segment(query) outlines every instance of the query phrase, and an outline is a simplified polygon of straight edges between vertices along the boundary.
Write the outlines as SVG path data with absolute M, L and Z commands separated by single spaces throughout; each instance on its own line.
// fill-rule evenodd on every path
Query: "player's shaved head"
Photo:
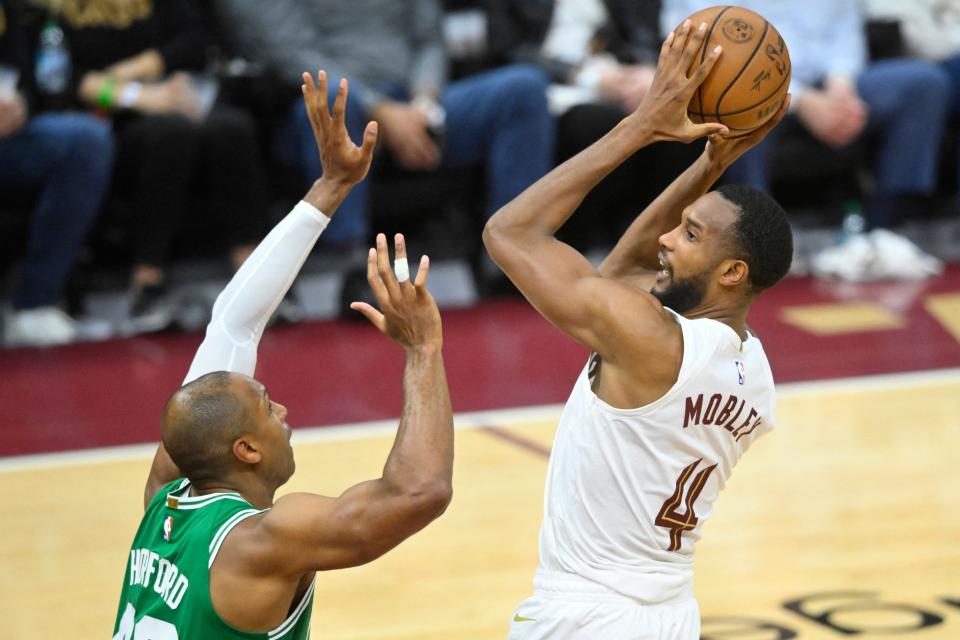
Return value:
M 246 376 L 221 371 L 207 374 L 185 385 L 175 392 L 165 406 L 162 422 L 162 436 L 164 447 L 182 473 L 193 481 L 215 479 L 227 472 L 235 460 L 232 451 L 234 440 L 254 430 L 250 408 L 255 397 L 254 381 Z

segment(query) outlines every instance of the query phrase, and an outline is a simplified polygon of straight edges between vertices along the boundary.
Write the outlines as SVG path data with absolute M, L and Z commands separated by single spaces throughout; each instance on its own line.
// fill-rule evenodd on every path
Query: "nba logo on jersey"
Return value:
M 735 363 L 738 375 L 738 381 L 740 385 L 744 385 L 745 379 L 745 368 L 743 362 L 738 359 Z
M 173 521 L 172 516 L 168 516 L 163 520 L 162 535 L 164 540 L 169 542 L 171 538 Z

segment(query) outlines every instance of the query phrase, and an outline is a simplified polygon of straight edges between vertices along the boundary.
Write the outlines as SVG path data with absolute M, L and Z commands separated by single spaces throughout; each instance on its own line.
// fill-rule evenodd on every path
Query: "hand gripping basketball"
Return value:
M 649 91 L 633 116 L 641 120 L 645 128 L 650 130 L 654 140 L 672 140 L 686 142 L 714 134 L 728 134 L 730 129 L 719 123 L 696 124 L 689 119 L 688 106 L 694 93 L 710 72 L 722 52 L 721 46 L 717 45 L 691 74 L 687 74 L 695 55 L 701 47 L 707 30 L 707 23 L 701 23 L 695 30 L 690 20 L 686 20 L 677 31 L 670 33 L 661 47 L 656 75 Z
M 708 23 L 701 49 L 694 54 L 689 72 L 719 43 L 724 47 L 723 56 L 695 92 L 689 107 L 690 118 L 696 123 L 709 122 L 724 124 L 730 129 L 730 136 L 744 136 L 757 129 L 772 118 L 783 102 L 790 85 L 792 70 L 788 47 L 776 27 L 759 14 L 739 6 L 722 5 L 702 9 L 688 18 L 695 24 Z
M 788 93 L 773 116 L 758 128 L 738 136 L 727 136 L 713 135 L 709 136 L 705 152 L 711 164 L 721 173 L 731 166 L 734 162 L 751 148 L 763 140 L 766 136 L 782 119 L 788 111 L 792 95 Z

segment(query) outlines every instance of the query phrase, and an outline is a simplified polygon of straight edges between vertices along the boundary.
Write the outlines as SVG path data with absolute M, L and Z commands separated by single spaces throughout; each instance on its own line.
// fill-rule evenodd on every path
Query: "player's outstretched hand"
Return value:
M 307 114 L 312 127 L 317 144 L 323 171 L 323 178 L 351 186 L 361 181 L 366 175 L 369 169 L 377 139 L 377 123 L 370 121 L 364 132 L 362 146 L 358 147 L 351 141 L 345 126 L 345 113 L 349 87 L 346 79 L 341 78 L 331 114 L 328 109 L 328 85 L 326 72 L 322 70 L 318 72 L 316 85 L 310 73 L 303 73 L 303 83 L 301 87 Z
M 782 119 L 788 111 L 792 96 L 788 93 L 777 112 L 764 124 L 748 134 L 732 138 L 728 138 L 718 134 L 710 135 L 704 152 L 712 165 L 722 172 L 734 163 L 740 156 L 763 140 L 767 135 Z
M 409 277 L 405 241 L 402 233 L 394 236 L 396 262 L 391 267 L 387 242 L 385 234 L 377 234 L 376 247 L 369 250 L 367 265 L 367 278 L 380 307 L 380 311 L 363 302 L 352 302 L 351 308 L 361 313 L 381 331 L 405 349 L 424 347 L 439 349 L 442 345 L 442 333 L 440 315 L 434 299 L 425 286 L 429 269 L 429 258 L 423 255 L 413 283 Z
M 707 76 L 723 51 L 718 45 L 696 69 L 691 76 L 687 73 L 705 38 L 707 25 L 703 22 L 694 29 L 690 20 L 686 20 L 677 32 L 671 32 L 662 45 L 656 73 L 651 86 L 640 105 L 631 117 L 638 119 L 645 128 L 650 130 L 655 140 L 672 140 L 686 142 L 717 133 L 728 134 L 729 130 L 725 125 L 714 123 L 694 124 L 686 113 L 693 94 Z

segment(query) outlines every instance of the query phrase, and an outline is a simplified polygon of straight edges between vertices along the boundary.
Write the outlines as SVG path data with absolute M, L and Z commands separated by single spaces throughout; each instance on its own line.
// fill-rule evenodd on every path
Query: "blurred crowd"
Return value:
M 478 233 L 487 217 L 558 163 L 589 145 L 640 104 L 652 80 L 661 40 L 688 15 L 714 3 L 698 0 L 206 0 L 0 0 L 0 268 L 7 280 L 3 335 L 8 346 L 70 343 L 78 336 L 76 282 L 77 267 L 107 263 L 124 271 L 126 333 L 157 331 L 172 325 L 169 266 L 186 253 L 238 267 L 261 236 L 322 171 L 299 92 L 302 72 L 324 69 L 351 82 L 346 124 L 356 141 L 371 118 L 381 123 L 381 145 L 371 178 L 350 194 L 317 250 L 359 267 L 374 227 L 391 218 L 399 230 L 421 219 L 456 218 L 432 239 L 469 259 L 481 292 L 497 292 L 502 277 L 481 250 Z M 791 113 L 775 133 L 732 168 L 725 179 L 772 191 L 787 204 L 816 204 L 825 224 L 838 228 L 837 242 L 813 254 L 808 265 L 816 276 L 854 281 L 928 277 L 943 269 L 940 260 L 899 233 L 904 222 L 956 214 L 960 101 L 960 0 L 809 0 L 803 3 L 739 0 L 774 23 L 789 45 L 793 68 Z M 584 250 L 610 245 L 631 219 L 700 153 L 695 145 L 663 144 L 639 151 L 586 199 L 563 238 Z

